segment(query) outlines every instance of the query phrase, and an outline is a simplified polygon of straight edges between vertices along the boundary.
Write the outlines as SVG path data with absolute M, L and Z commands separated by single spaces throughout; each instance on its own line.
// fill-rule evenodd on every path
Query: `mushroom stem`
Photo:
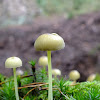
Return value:
M 16 68 L 13 68 L 14 78 L 15 91 L 16 100 L 19 100 L 18 90 L 17 83 L 16 72 Z
M 48 100 L 53 100 L 52 87 L 52 71 L 51 58 L 51 51 L 47 51 L 48 61 L 48 73 L 49 79 L 49 83 L 48 96 Z
M 57 75 L 54 75 L 55 81 L 57 79 Z
M 46 70 L 46 66 L 43 66 L 43 70 L 47 71 Z

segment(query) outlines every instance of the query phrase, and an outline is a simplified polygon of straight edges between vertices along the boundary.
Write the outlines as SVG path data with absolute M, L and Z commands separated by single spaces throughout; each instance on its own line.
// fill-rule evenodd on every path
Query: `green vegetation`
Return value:
M 41 9 L 43 13 L 48 14 L 46 15 L 55 14 L 64 14 L 64 15 L 69 17 L 70 18 L 74 16 L 74 15 L 78 15 L 90 12 L 99 10 L 100 8 L 100 0 L 48 0 L 50 1 L 44 0 L 36 0 L 37 3 Z
M 78 82 L 74 84 L 70 84 L 73 82 L 67 79 L 62 77 L 58 78 L 53 78 L 53 96 L 54 100 L 100 100 L 100 75 L 98 74 L 97 73 L 97 77 L 95 81 L 91 82 L 82 82 L 80 83 Z M 25 72 L 24 76 L 19 76 L 17 77 L 19 89 L 19 92 L 20 100 L 22 100 L 23 97 L 24 99 L 25 100 L 48 100 L 48 82 L 47 71 L 43 68 L 40 69 L 35 71 L 36 75 L 36 82 L 33 83 L 34 77 L 34 75 L 29 75 L 27 74 L 29 73 Z M 14 84 L 13 77 L 10 77 L 8 78 L 0 74 L 0 79 L 1 83 L 0 84 L 0 100 L 17 100 L 15 99 Z

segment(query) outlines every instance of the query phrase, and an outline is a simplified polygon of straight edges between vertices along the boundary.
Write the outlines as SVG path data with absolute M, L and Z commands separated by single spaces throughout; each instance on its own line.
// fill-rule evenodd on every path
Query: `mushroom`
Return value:
M 24 73 L 21 69 L 17 69 L 16 71 L 16 75 L 20 75 L 19 76 L 24 74 Z
M 41 67 L 42 65 L 45 70 L 46 68 L 46 67 L 48 64 L 48 60 L 47 56 L 42 56 L 40 57 L 38 62 Z
M 61 71 L 58 69 L 52 69 L 52 75 L 56 76 L 55 77 L 55 79 L 58 74 L 60 76 L 61 75 Z
M 36 50 L 41 51 L 47 51 L 48 61 L 48 69 L 49 83 L 48 96 L 48 100 L 53 100 L 52 87 L 52 72 L 51 57 L 51 51 L 54 51 L 62 49 L 66 46 L 65 45 L 63 38 L 58 35 L 59 34 L 53 33 L 52 34 L 46 33 L 48 34 L 43 34 L 39 36 L 35 42 L 34 46 Z
M 20 58 L 16 57 L 9 57 L 5 62 L 5 67 L 8 68 L 13 68 L 14 78 L 15 92 L 16 100 L 19 100 L 18 90 L 17 83 L 16 73 L 16 69 L 17 67 L 21 67 L 22 66 L 22 62 Z
M 73 83 L 77 83 L 75 82 L 80 78 L 80 74 L 77 70 L 73 70 L 69 73 L 69 77 L 72 81 L 73 79 Z
M 87 79 L 87 81 L 92 81 L 96 78 L 96 74 L 91 74 Z

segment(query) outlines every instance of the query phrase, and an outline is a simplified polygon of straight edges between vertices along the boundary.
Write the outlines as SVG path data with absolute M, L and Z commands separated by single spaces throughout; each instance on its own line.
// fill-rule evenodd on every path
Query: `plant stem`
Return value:
M 57 75 L 54 75 L 55 80 L 57 80 Z
M 43 70 L 47 71 L 46 70 L 46 66 L 43 66 Z
M 14 78 L 15 91 L 16 100 L 19 100 L 18 90 L 17 83 L 16 72 L 16 68 L 13 68 Z
M 36 82 L 36 70 L 35 66 L 32 66 L 33 78 L 34 76 L 33 82 Z
M 47 51 L 48 61 L 48 73 L 49 79 L 49 83 L 48 96 L 48 100 L 53 100 L 52 87 L 52 71 L 51 58 L 51 51 Z

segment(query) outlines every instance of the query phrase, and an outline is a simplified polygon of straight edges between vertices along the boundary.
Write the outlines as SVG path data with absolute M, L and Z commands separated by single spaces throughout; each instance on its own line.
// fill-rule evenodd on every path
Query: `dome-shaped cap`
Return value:
M 80 73 L 76 70 L 72 70 L 69 74 L 69 78 L 74 81 L 80 78 Z
M 16 57 L 9 57 L 5 62 L 5 67 L 8 68 L 14 68 L 21 67 L 22 66 L 22 62 L 20 58 Z
M 87 81 L 92 81 L 96 78 L 96 74 L 91 74 L 87 79 Z
M 49 34 L 48 32 L 47 34 L 43 34 L 39 36 L 35 42 L 34 46 L 36 50 L 41 51 L 53 51 L 62 49 L 66 46 L 65 45 L 64 41 L 62 37 L 55 33 Z
M 17 69 L 16 71 L 16 75 L 23 75 L 24 73 L 21 69 Z
M 47 56 L 42 56 L 40 57 L 38 62 L 40 66 L 47 66 L 48 64 L 48 60 Z
M 59 75 L 60 76 L 61 75 L 61 71 L 58 69 L 52 69 L 52 74 L 55 75 Z

